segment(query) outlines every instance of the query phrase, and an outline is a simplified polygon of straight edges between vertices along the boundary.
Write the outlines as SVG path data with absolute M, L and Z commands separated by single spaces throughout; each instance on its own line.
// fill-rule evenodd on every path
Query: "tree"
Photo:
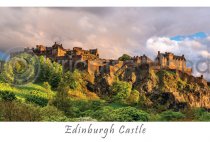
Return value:
M 123 61 L 130 60 L 131 58 L 132 57 L 126 54 L 123 54 L 122 56 L 118 58 L 118 60 Z
M 52 89 L 57 89 L 58 86 L 60 81 L 61 81 L 62 76 L 63 72 L 62 66 L 59 64 L 55 62 L 53 62 L 48 58 L 46 58 L 42 56 L 40 58 L 39 56 L 40 68 L 39 74 L 36 80 L 36 82 L 49 82 L 49 83 L 52 87 Z
M 115 100 L 121 102 L 125 102 L 125 100 L 129 97 L 131 92 L 132 86 L 130 83 L 123 81 L 116 81 L 116 83 L 115 81 L 111 87 L 111 93 L 114 99 Z
M 85 89 L 87 84 L 87 83 L 84 79 L 84 75 L 82 74 L 83 73 L 77 70 L 73 71 L 75 72 L 66 72 L 63 77 L 62 79 L 63 83 L 64 83 L 69 86 L 69 88 L 74 90 L 78 90 L 80 91 Z
M 70 87 L 69 89 L 69 84 L 66 83 L 65 77 L 67 77 L 65 73 L 65 76 L 64 76 L 59 84 L 55 98 L 53 99 L 52 104 L 60 110 L 64 112 L 67 115 L 71 115 L 71 111 L 70 113 L 69 109 L 71 106 L 70 102 L 70 98 L 69 98 L 68 94 Z
M 47 82 L 45 82 L 44 81 L 43 86 L 46 90 L 47 96 L 47 97 L 50 101 L 53 97 L 53 93 L 51 89 L 51 85 Z
M 61 80 L 63 72 L 62 66 L 59 64 L 55 62 L 53 62 L 52 67 L 52 72 L 49 82 L 50 80 L 50 86 L 51 84 L 52 88 L 57 88 L 59 84 L 59 83 Z

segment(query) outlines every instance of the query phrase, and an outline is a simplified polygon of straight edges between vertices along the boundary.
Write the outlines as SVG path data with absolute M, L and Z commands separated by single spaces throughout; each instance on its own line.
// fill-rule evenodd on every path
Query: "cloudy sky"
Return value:
M 72 48 L 75 46 L 79 46 L 85 49 L 98 48 L 102 58 L 117 58 L 125 53 L 133 56 L 145 54 L 154 59 L 158 51 L 165 52 L 173 52 L 179 55 L 185 54 L 191 66 L 196 69 L 195 63 L 200 61 L 209 60 L 210 58 L 210 8 L 0 8 L 0 51 L 7 51 L 14 48 L 33 47 L 37 44 L 42 44 L 50 47 L 55 41 L 62 43 L 65 48 Z M 208 63 L 203 63 L 199 65 L 200 70 L 205 72 L 209 68 Z M 206 72 L 205 77 L 209 79 L 210 74 Z M 200 75 L 198 71 L 194 71 L 194 75 Z

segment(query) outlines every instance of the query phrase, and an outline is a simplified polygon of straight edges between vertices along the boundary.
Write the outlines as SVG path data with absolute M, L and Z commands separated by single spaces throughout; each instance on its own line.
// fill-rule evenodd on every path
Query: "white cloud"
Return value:
M 171 52 L 177 50 L 179 50 L 179 46 L 177 41 L 170 40 L 168 37 L 151 37 L 153 38 L 149 38 L 146 43 L 147 48 L 151 50 L 151 51 L 154 55 L 158 55 L 157 54 L 158 51 L 165 52 Z
M 209 58 L 210 60 L 210 53 L 208 51 L 204 50 L 203 50 L 199 52 L 200 55 L 205 58 Z

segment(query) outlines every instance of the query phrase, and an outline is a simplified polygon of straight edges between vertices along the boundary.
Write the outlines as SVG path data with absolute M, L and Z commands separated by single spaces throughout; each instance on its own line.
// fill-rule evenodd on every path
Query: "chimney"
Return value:
M 158 51 L 158 55 L 160 55 L 160 51 Z
M 203 79 L 203 75 L 202 74 L 200 78 Z

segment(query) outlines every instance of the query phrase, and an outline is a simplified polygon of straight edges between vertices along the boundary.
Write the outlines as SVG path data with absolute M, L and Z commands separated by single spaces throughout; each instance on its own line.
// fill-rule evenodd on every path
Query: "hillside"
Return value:
M 204 83 L 200 79 L 182 72 L 181 71 L 167 70 L 155 70 L 145 65 L 144 65 L 131 69 L 127 68 L 121 72 L 121 74 L 114 76 L 101 76 L 99 80 L 96 79 L 96 87 L 98 91 L 101 96 L 106 96 L 109 91 L 107 88 L 117 79 L 128 82 L 132 85 L 132 88 L 138 91 L 140 95 L 144 96 L 147 101 L 149 107 L 154 107 L 158 108 L 159 106 L 162 110 L 173 109 L 178 110 L 188 108 L 203 108 L 210 109 L 210 90 L 208 85 Z
M 39 57 L 41 69 L 35 81 L 24 84 L 15 84 L 18 74 L 11 68 L 10 72 L 2 72 L 0 78 L 0 121 L 210 121 L 210 113 L 208 112 L 210 105 L 209 101 L 210 95 L 210 88 L 201 78 L 197 78 L 183 72 L 166 69 L 157 70 L 147 65 L 134 66 L 134 67 L 121 66 L 120 70 L 116 73 L 112 74 L 99 74 L 94 76 L 85 71 L 75 70 L 72 72 L 63 72 L 61 65 L 48 59 L 45 61 L 43 57 Z M 22 71 L 22 66 L 18 66 L 18 71 Z M 11 78 L 8 83 L 7 76 Z

